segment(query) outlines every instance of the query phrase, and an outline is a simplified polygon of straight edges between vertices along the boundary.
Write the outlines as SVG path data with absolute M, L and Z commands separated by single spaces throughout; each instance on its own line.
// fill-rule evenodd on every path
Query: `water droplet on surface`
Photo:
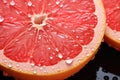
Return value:
M 34 67 L 36 65 L 33 63 L 31 63 L 31 67 Z
M 51 50 L 50 46 L 49 48 L 48 46 L 48 50 Z
M 4 17 L 0 16 L 0 22 L 3 22 L 4 21 Z
M 58 48 L 56 48 L 55 51 L 59 52 Z
M 65 64 L 72 64 L 73 60 L 74 59 L 68 59 L 64 61 L 67 63 Z
M 96 49 L 94 48 L 90 49 L 93 51 Z
M 10 2 L 11 7 L 12 6 L 14 6 L 15 5 L 15 1 L 13 0 Z
M 117 39 L 120 41 L 120 38 Z
M 35 70 L 33 70 L 33 74 L 36 74 L 38 72 Z
M 18 64 L 15 66 L 19 67 L 21 65 Z
M 59 52 L 58 56 L 61 60 L 63 57 L 64 56 L 60 53 Z
M 33 16 L 30 14 L 28 14 L 29 19 L 31 17 Z
M 61 3 L 58 1 L 56 1 L 57 6 L 59 4 Z
M 7 63 L 7 60 L 5 59 L 2 61 L 5 63 Z
M 53 58 L 53 56 L 50 56 L 51 61 Z
M 63 5 L 63 4 L 61 4 L 60 6 L 62 9 Z
M 44 70 L 42 71 L 45 73 L 48 71 Z
M 43 70 L 43 67 L 40 67 L 40 70 Z
M 8 67 L 11 68 L 12 68 L 12 64 L 8 64 Z
M 29 6 L 32 6 L 32 2 L 30 1 L 29 0 L 27 5 Z
M 90 54 L 88 52 L 86 56 L 90 56 Z
M 7 0 L 3 0 L 3 3 L 7 3 Z
M 71 0 L 71 2 L 76 2 L 76 0 Z

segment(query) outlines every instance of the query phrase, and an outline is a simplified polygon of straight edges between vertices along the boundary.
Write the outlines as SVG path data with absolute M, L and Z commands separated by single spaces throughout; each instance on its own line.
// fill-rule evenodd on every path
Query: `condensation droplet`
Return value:
M 38 72 L 35 70 L 33 70 L 33 74 L 36 74 Z
M 5 63 L 7 63 L 7 60 L 5 59 L 2 61 Z
M 4 21 L 4 17 L 0 16 L 0 22 L 3 22 Z
M 57 6 L 59 4 L 61 3 L 58 1 L 56 1 Z
M 86 56 L 90 56 L 90 54 L 88 52 Z
M 71 2 L 76 2 L 76 0 L 71 0 Z
M 78 62 L 81 62 L 81 59 L 79 59 Z
M 52 17 L 50 17 L 47 19 L 54 20 L 54 18 Z
M 80 45 L 76 44 L 75 43 L 74 47 L 78 47 Z
M 54 49 L 58 52 L 59 52 L 58 48 Z
M 40 67 L 40 70 L 43 70 L 43 67 Z
M 48 71 L 44 70 L 42 71 L 45 73 Z
M 12 6 L 14 6 L 15 5 L 15 1 L 13 0 L 10 2 L 11 7 Z
M 15 66 L 19 67 L 21 65 L 18 64 Z
M 32 2 L 30 1 L 29 0 L 27 5 L 29 6 L 32 6 Z
M 49 48 L 48 46 L 48 50 L 51 50 L 50 46 Z
M 79 38 L 79 36 L 76 36 L 76 38 Z
M 38 37 L 39 41 L 42 37 L 40 34 Z
M 30 14 L 28 14 L 29 19 L 31 17 L 33 16 Z
M 34 67 L 36 65 L 33 63 L 31 63 L 31 67 Z
M 7 0 L 3 0 L 3 3 L 7 3 Z
M 64 61 L 67 63 L 65 64 L 72 64 L 73 60 L 74 59 L 68 59 Z
M 120 41 L 120 38 L 117 39 Z
M 8 64 L 8 67 L 11 68 L 12 68 L 12 64 Z
M 64 56 L 60 53 L 59 52 L 58 56 L 61 60 L 63 57 Z
M 62 9 L 63 5 L 63 4 L 61 4 L 60 6 Z
M 93 51 L 96 49 L 94 48 L 90 49 Z
M 53 58 L 53 56 L 50 56 L 51 61 Z

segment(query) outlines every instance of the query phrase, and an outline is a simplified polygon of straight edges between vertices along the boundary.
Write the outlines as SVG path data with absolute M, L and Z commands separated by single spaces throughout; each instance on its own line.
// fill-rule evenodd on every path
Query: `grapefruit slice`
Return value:
M 104 9 L 102 4 L 102 0 L 0 0 L 0 69 L 4 71 L 18 79 L 27 80 L 61 80 L 66 78 L 72 75 L 77 72 L 85 66 L 95 55 L 102 41 L 105 29 L 105 22 L 106 24 Z
M 118 0 L 111 0 L 113 1 L 109 0 L 103 0 L 106 12 L 107 20 L 107 28 L 105 34 L 105 41 L 111 46 L 118 50 L 120 50 L 120 1 Z

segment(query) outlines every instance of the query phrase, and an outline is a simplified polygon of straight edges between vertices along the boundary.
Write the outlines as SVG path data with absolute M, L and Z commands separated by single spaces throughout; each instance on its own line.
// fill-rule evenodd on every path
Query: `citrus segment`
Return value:
M 78 71 L 90 61 L 90 60 L 95 54 L 102 40 L 105 28 L 104 26 L 105 22 L 105 19 L 103 6 L 101 0 L 46 0 L 36 0 L 38 1 L 30 0 L 12 0 L 4 1 L 6 0 L 1 0 L 0 3 L 0 59 L 1 57 L 0 62 L 1 69 L 18 78 L 24 77 L 21 79 L 36 80 L 40 80 L 38 79 L 47 80 L 53 80 L 64 79 L 68 77 Z M 20 74 L 18 75 L 16 76 L 16 74 Z
M 109 0 L 103 0 L 105 9 L 106 10 L 107 22 L 107 29 L 105 35 L 105 41 L 113 47 L 118 50 L 120 50 L 120 1 L 116 0 L 111 0 L 113 1 Z

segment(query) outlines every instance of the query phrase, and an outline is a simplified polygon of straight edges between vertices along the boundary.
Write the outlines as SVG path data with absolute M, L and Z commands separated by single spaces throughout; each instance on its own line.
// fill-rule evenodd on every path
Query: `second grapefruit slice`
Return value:
M 117 50 L 120 50 L 120 1 L 118 0 L 111 0 L 113 1 L 109 0 L 103 0 L 105 9 L 106 10 L 107 22 L 107 28 L 105 34 L 105 40 L 109 45 L 113 47 Z

